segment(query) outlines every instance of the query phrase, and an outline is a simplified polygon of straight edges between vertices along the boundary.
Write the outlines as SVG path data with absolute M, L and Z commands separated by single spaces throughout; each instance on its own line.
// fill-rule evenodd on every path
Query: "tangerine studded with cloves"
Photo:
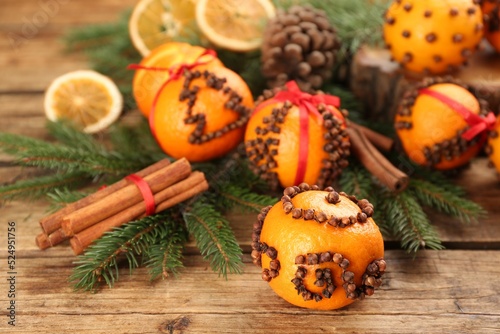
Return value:
M 454 103 L 461 105 L 475 115 L 485 117 L 488 113 L 488 106 L 486 101 L 478 99 L 467 87 L 450 77 L 443 78 L 437 77 L 424 79 L 412 89 L 406 92 L 398 109 L 395 119 L 395 128 L 403 149 L 411 160 L 418 164 L 442 170 L 453 169 L 465 165 L 479 152 L 484 141 L 484 134 L 480 134 L 469 140 L 463 136 L 471 127 L 455 107 L 444 102 L 431 94 L 438 94 Z
M 253 99 L 249 88 L 240 76 L 234 72 L 224 67 L 214 67 L 209 70 L 184 70 L 180 78 L 168 82 L 163 88 L 156 102 L 153 116 L 150 115 L 150 124 L 153 132 L 162 149 L 169 155 L 175 158 L 185 157 L 190 161 L 194 162 L 205 161 L 223 156 L 232 150 L 242 141 L 246 124 L 253 106 Z
M 317 105 L 317 114 L 309 113 L 306 120 L 308 125 L 306 129 L 302 128 L 303 115 L 300 107 L 287 100 L 281 101 L 275 98 L 280 90 L 266 90 L 256 103 L 256 108 L 248 123 L 245 135 L 245 144 L 251 170 L 268 182 L 272 188 L 292 186 L 304 182 L 324 186 L 337 178 L 348 164 L 348 158 L 350 154 L 350 143 L 345 128 L 345 115 L 347 111 L 342 111 L 331 105 L 321 103 Z M 307 154 L 301 151 L 301 144 L 306 147 Z
M 366 199 L 359 200 L 355 197 L 335 191 L 331 186 L 321 190 L 319 186 L 303 183 L 298 186 L 287 187 L 284 191 L 281 201 L 272 206 L 265 207 L 258 216 L 253 228 L 251 254 L 254 264 L 262 268 L 261 276 L 278 295 L 294 305 L 307 308 L 327 310 L 340 308 L 371 295 L 382 283 L 382 276 L 386 270 L 383 240 L 379 230 L 372 217 L 374 212 L 373 205 Z
M 147 56 L 143 58 L 139 64 L 140 68 L 136 69 L 134 73 L 133 84 L 133 95 L 138 108 L 144 116 L 148 117 L 152 109 L 154 102 L 156 96 L 161 87 L 170 77 L 169 69 L 174 68 L 183 64 L 191 64 L 199 59 L 206 49 L 201 47 L 179 42 L 167 42 L 153 49 Z M 214 67 L 222 67 L 224 66 L 217 57 L 212 57 L 204 64 L 199 65 L 196 69 L 201 71 L 210 69 Z
M 385 22 L 383 29 L 386 46 L 390 51 L 393 59 L 401 64 L 404 68 L 414 72 L 438 74 L 453 71 L 462 65 L 466 64 L 468 59 L 478 47 L 483 35 L 484 24 L 481 10 L 478 0 L 454 0 L 450 1 L 434 0 L 395 0 L 384 15 Z

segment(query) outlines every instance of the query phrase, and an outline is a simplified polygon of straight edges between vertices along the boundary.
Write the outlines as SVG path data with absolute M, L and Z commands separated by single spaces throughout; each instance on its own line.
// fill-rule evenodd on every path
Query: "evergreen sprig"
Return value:
M 0 202 L 16 200 L 20 199 L 27 200 L 33 200 L 38 199 L 54 191 L 66 188 L 70 188 L 74 189 L 90 181 L 85 174 L 78 172 L 73 172 L 71 173 L 60 173 L 56 174 L 39 176 L 28 179 L 22 179 L 10 184 L 0 185 Z
M 179 231 L 175 231 L 168 236 L 165 236 L 159 239 L 159 242 L 148 246 L 147 260 L 144 263 L 149 270 L 150 280 L 152 281 L 161 277 L 165 279 L 169 277 L 170 273 L 174 274 L 174 276 L 178 276 L 178 269 L 183 267 L 182 258 L 183 245 L 184 245 L 186 238 L 184 233 L 179 233 Z
M 62 188 L 58 187 L 47 193 L 47 197 L 51 200 L 51 205 L 50 212 L 55 212 L 70 203 L 75 202 L 90 194 L 85 191 L 78 191 L 72 190 L 68 188 Z
M 133 129 L 126 127 L 117 127 L 111 131 L 111 137 L 117 136 L 121 141 L 116 140 L 110 147 L 104 144 L 104 140 L 98 141 L 94 136 L 80 132 L 70 124 L 65 122 L 49 122 L 47 125 L 49 133 L 59 141 L 51 142 L 8 133 L 0 133 L 0 151 L 9 154 L 15 159 L 13 163 L 23 166 L 34 167 L 44 171 L 44 175 L 20 180 L 12 184 L 0 185 L 0 201 L 11 200 L 21 198 L 36 199 L 56 191 L 62 191 L 75 188 L 93 182 L 110 182 L 141 169 L 165 157 L 151 137 L 149 130 L 141 125 Z
M 210 202 L 199 199 L 183 211 L 183 216 L 189 233 L 193 235 L 196 241 L 196 245 L 200 250 L 205 260 L 209 260 L 212 270 L 218 273 L 224 277 L 229 273 L 240 273 L 242 264 L 241 260 L 242 252 L 229 224 L 220 211 L 216 210 Z
M 126 170 L 130 170 L 132 161 L 123 166 L 123 160 L 116 155 L 97 146 L 93 148 L 78 145 L 80 138 L 75 137 L 72 143 L 77 145 L 73 146 L 64 145 L 57 143 L 51 143 L 18 135 L 6 133 L 0 133 L 0 149 L 16 158 L 19 165 L 25 166 L 38 167 L 43 169 L 63 171 L 70 173 L 82 173 L 93 177 L 105 174 L 115 174 L 119 175 L 123 174 Z M 53 125 L 53 128 L 67 127 L 61 123 L 60 126 Z M 79 131 L 73 128 L 71 131 Z
M 453 217 L 457 218 L 463 222 L 469 223 L 477 220 L 486 215 L 486 211 L 479 205 L 462 197 L 460 193 L 462 191 L 460 188 L 458 193 L 435 184 L 426 180 L 414 178 L 410 180 L 410 189 L 418 200 L 424 205 L 436 209 L 437 211 Z
M 387 193 L 383 202 L 382 207 L 386 215 L 387 220 L 386 224 L 388 224 L 397 239 L 401 241 L 401 246 L 409 252 L 415 252 L 421 248 L 443 249 L 439 236 L 416 198 L 412 196 L 410 191 L 404 191 L 399 194 Z
M 153 277 L 157 276 L 156 264 L 160 261 L 159 265 L 163 274 L 170 271 L 175 273 L 181 264 L 180 259 L 181 253 L 178 249 L 186 239 L 182 225 L 177 223 L 166 214 L 159 214 L 131 222 L 108 232 L 92 245 L 88 249 L 75 263 L 77 265 L 69 279 L 73 283 L 75 290 L 96 291 L 100 286 L 101 282 L 105 282 L 111 288 L 119 277 L 119 259 L 125 258 L 131 271 L 145 261 L 151 268 L 150 272 Z M 174 248 L 169 244 L 175 244 Z M 162 255 L 157 254 L 162 251 Z
M 347 193 L 354 194 L 361 198 L 368 198 L 375 207 L 374 218 L 386 239 L 392 239 L 399 240 L 402 248 L 410 252 L 415 252 L 422 248 L 443 249 L 440 238 L 431 223 L 424 207 L 455 217 L 464 222 L 476 221 L 487 213 L 480 205 L 465 198 L 465 194 L 463 189 L 449 181 L 445 176 L 438 172 L 426 170 L 421 167 L 413 166 L 415 172 L 411 175 L 409 187 L 400 193 L 391 193 L 383 186 L 364 168 L 355 161 L 351 161 L 349 168 L 345 169 L 339 181 L 340 188 Z

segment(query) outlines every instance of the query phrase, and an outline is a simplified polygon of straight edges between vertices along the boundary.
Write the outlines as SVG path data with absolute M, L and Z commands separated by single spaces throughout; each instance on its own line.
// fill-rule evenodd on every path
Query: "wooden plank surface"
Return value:
M 397 249 L 387 250 L 388 269 L 383 286 L 371 297 L 340 310 L 331 312 L 304 310 L 290 305 L 276 296 L 260 277 L 260 270 L 252 264 L 249 256 L 252 215 L 232 214 L 229 219 L 244 253 L 244 266 L 242 275 L 230 275 L 227 281 L 216 276 L 190 243 L 186 249 L 183 269 L 178 277 L 150 283 L 146 269 L 139 269 L 130 276 L 125 268 L 120 271 L 121 279 L 113 289 L 103 288 L 99 294 L 74 293 L 67 281 L 72 269 L 75 258 L 67 244 L 42 252 L 35 247 L 34 238 L 39 231 L 38 220 L 45 215 L 48 203 L 44 200 L 31 203 L 16 201 L 0 206 L 0 333 L 305 333 L 500 333 L 500 296 L 497 283 L 500 272 L 500 183 L 496 175 L 486 167 L 486 160 L 479 159 L 457 177 L 455 181 L 465 187 L 470 198 L 482 204 L 490 215 L 476 224 L 465 225 L 441 215 L 432 215 L 434 223 L 448 249 L 444 251 L 422 251 L 414 258 Z M 0 130 L 49 140 L 44 126 L 45 120 L 42 107 L 44 90 L 53 78 L 70 70 L 88 67 L 83 54 L 65 55 L 59 38 L 70 27 L 115 20 L 123 10 L 134 4 L 135 0 L 105 0 L 91 3 L 83 0 L 24 0 L 3 0 L 0 14 L 0 57 L 0 72 L 4 80 L 0 80 Z M 17 261 L 17 327 L 7 326 L 6 231 L 8 221 L 16 221 Z M 29 20 L 43 9 L 41 3 L 60 3 L 59 11 L 32 37 L 15 50 L 9 42 L 8 34 L 22 32 L 25 17 Z M 11 158 L 0 154 L 0 183 L 11 182 L 20 176 L 23 169 L 11 166 Z
M 497 291 L 497 278 L 500 272 L 500 258 L 497 251 L 459 251 L 421 252 L 415 260 L 400 251 L 388 251 L 386 257 L 390 267 L 381 289 L 374 296 L 338 311 L 329 312 L 297 309 L 275 296 L 269 287 L 260 278 L 259 269 L 253 265 L 246 254 L 243 274 L 230 276 L 227 281 L 218 278 L 197 255 L 186 256 L 185 265 L 178 278 L 149 283 L 146 270 L 140 268 L 130 277 L 125 269 L 121 271 L 122 278 L 114 289 L 104 289 L 98 294 L 74 293 L 66 282 L 74 258 L 61 248 L 50 250 L 50 256 L 41 258 L 37 251 L 23 251 L 19 253 L 18 286 L 19 300 L 18 329 L 26 333 L 68 333 L 75 330 L 90 333 L 157 333 L 162 324 L 181 317 L 189 318 L 188 333 L 243 333 L 245 329 L 265 333 L 274 330 L 280 333 L 302 333 L 305 328 L 332 333 L 334 329 L 357 333 L 415 333 L 417 328 L 427 333 L 442 331 L 446 333 L 494 333 L 498 328 L 500 296 Z

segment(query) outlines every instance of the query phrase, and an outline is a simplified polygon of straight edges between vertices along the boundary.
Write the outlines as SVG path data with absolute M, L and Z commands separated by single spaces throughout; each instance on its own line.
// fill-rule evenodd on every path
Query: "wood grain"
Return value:
M 301 309 L 288 304 L 273 293 L 267 284 L 260 279 L 260 270 L 252 264 L 249 256 L 245 255 L 244 272 L 240 275 L 230 275 L 227 281 L 217 277 L 199 255 L 190 255 L 185 257 L 185 268 L 181 270 L 179 277 L 150 283 L 145 269 L 139 269 L 129 277 L 126 268 L 120 271 L 121 279 L 113 289 L 103 288 L 99 294 L 74 293 L 65 279 L 71 272 L 73 257 L 62 254 L 62 249 L 53 249 L 50 256 L 41 257 L 38 251 L 19 252 L 18 287 L 20 308 L 18 329 L 28 333 L 69 333 L 76 330 L 88 333 L 160 333 L 176 320 L 186 319 L 185 333 L 240 333 L 250 329 L 255 333 L 268 333 L 273 330 L 282 333 L 302 333 L 306 327 L 312 332 L 345 331 L 367 333 L 435 333 L 439 330 L 448 333 L 493 333 L 499 329 L 500 312 L 496 281 L 500 271 L 500 251 L 434 251 L 422 252 L 414 259 L 400 251 L 387 251 L 386 256 L 389 267 L 382 287 L 371 297 L 340 310 L 327 312 Z
M 73 70 L 88 69 L 88 65 L 83 54 L 68 54 L 64 52 L 64 46 L 60 39 L 70 28 L 90 24 L 103 24 L 115 22 L 123 12 L 132 8 L 137 0 L 113 0 L 89 2 L 78 0 L 26 0 L 21 2 L 13 0 L 2 0 L 2 8 L 0 16 L 0 67 L 4 80 L 0 80 L 0 92 L 43 92 L 51 81 L 60 75 Z

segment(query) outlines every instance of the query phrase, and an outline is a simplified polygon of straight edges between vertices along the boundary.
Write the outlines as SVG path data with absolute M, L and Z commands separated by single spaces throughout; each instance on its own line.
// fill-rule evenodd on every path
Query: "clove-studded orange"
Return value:
M 245 146 L 252 170 L 268 182 L 272 188 L 284 187 L 296 185 L 302 182 L 313 183 L 323 186 L 335 179 L 348 164 L 347 159 L 350 153 L 350 143 L 345 130 L 345 121 L 343 113 L 338 109 L 339 99 L 331 95 L 321 94 L 312 95 L 300 91 L 296 83 L 291 80 L 282 90 L 268 91 L 257 101 L 257 105 L 248 123 L 245 135 Z
M 480 150 L 485 139 L 486 133 L 494 121 L 494 116 L 488 112 L 486 102 L 478 99 L 465 87 L 451 79 L 435 78 L 428 78 L 417 85 L 415 89 L 408 91 L 400 105 L 395 118 L 395 127 L 403 148 L 410 159 L 419 164 L 442 170 L 453 169 L 468 163 Z
M 490 44 L 495 48 L 497 52 L 500 52 L 500 0 L 483 0 L 481 8 L 485 17 L 485 26 L 484 35 Z
M 186 69 L 174 79 L 169 80 L 160 93 L 154 108 L 149 117 L 151 129 L 157 141 L 165 152 L 175 158 L 186 157 L 189 161 L 196 162 L 204 161 L 223 156 L 236 147 L 243 139 L 244 129 L 253 106 L 253 97 L 248 87 L 242 78 L 234 72 L 224 67 L 214 67 L 208 70 L 200 70 L 196 68 Z
M 338 193 L 330 186 L 321 191 L 318 186 L 313 186 L 303 183 L 298 186 L 286 188 L 280 202 L 263 209 L 257 218 L 252 235 L 252 259 L 257 266 L 262 267 L 262 280 L 267 281 L 276 294 L 294 305 L 306 308 L 328 310 L 341 308 L 374 293 L 374 289 L 380 286 L 382 282 L 381 278 L 386 269 L 383 239 L 378 227 L 372 218 L 374 210 L 373 205 L 366 199 L 359 200 L 342 192 Z
M 500 117 L 499 117 L 494 128 L 489 132 L 489 137 L 487 146 L 486 151 L 489 156 L 490 161 L 492 165 L 496 168 L 497 171 L 500 175 L 500 135 L 499 137 L 500 131 Z
M 476 50 L 483 36 L 483 22 L 481 9 L 477 1 L 467 0 L 454 0 L 450 1 L 434 0 L 398 0 L 393 2 L 385 14 L 384 35 L 386 46 L 390 49 L 393 59 L 400 63 L 404 68 L 416 72 L 427 72 L 438 74 L 453 70 L 466 62 L 472 53 Z
M 201 47 L 179 42 L 169 42 L 159 46 L 152 50 L 150 54 L 142 59 L 134 74 L 133 83 L 133 95 L 139 109 L 146 117 L 148 117 L 153 105 L 154 98 L 160 88 L 170 76 L 169 70 L 182 64 L 189 64 L 194 62 L 207 50 Z M 224 66 L 217 57 L 211 57 L 211 59 L 204 64 L 199 66 L 198 69 L 209 69 L 213 67 L 219 67 Z

